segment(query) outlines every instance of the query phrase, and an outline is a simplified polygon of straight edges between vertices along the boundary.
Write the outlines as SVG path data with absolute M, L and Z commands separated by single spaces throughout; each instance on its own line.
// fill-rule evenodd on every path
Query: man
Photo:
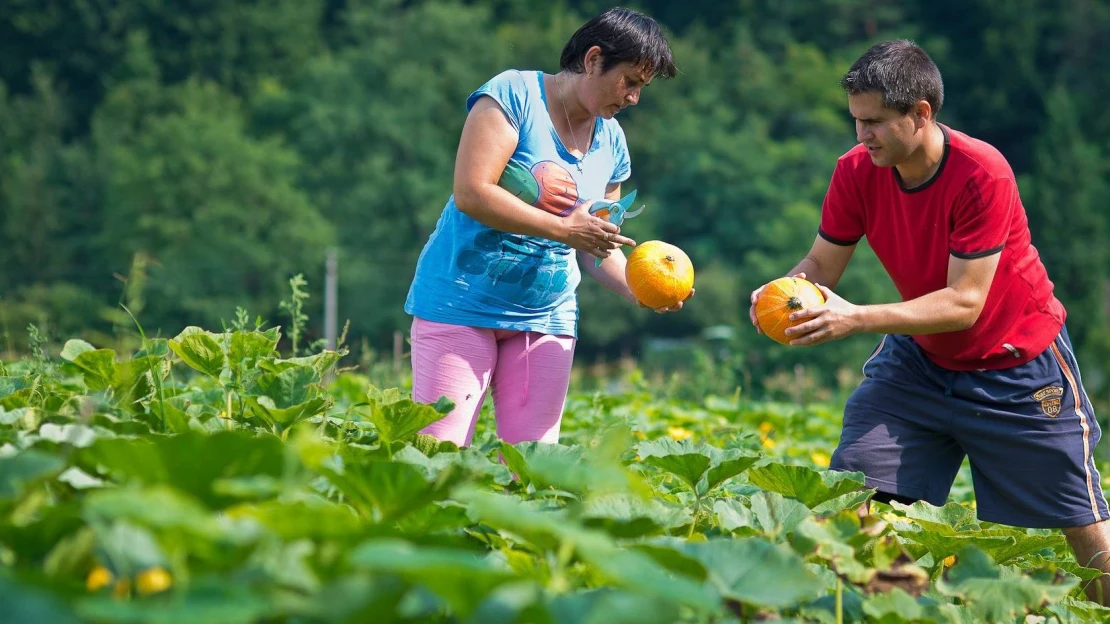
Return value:
M 863 367 L 865 378 L 846 403 L 842 435 L 829 468 L 863 472 L 880 501 L 945 503 L 965 453 L 970 461 L 980 519 L 1014 526 L 1061 529 L 1081 564 L 1109 571 L 1110 517 L 1092 454 L 1101 434 L 1083 384 L 1064 323 L 1066 314 L 1033 244 L 1014 175 L 1005 158 L 993 147 L 935 121 L 943 101 L 943 79 L 930 57 L 913 43 L 901 40 L 878 44 L 860 56 L 842 80 L 860 144 L 838 159 L 823 205 L 818 234 L 808 255 L 790 272 L 815 282 L 828 300 L 824 306 L 797 311 L 790 318 L 804 321 L 787 331 L 793 345 L 815 345 L 866 331 L 885 335 Z M 860 239 L 865 236 L 900 292 L 901 303 L 856 306 L 832 293 Z M 1103 595 L 1110 597 L 1110 576 L 1103 576 Z M 1093 583 L 1086 589 L 1093 600 L 1099 594 Z

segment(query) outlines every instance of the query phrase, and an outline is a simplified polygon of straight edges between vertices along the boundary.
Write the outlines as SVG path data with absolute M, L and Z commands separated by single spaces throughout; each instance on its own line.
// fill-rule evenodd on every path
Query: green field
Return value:
M 171 340 L 146 340 L 134 353 L 120 353 L 71 339 L 56 354 L 39 346 L 32 357 L 4 363 L 0 375 L 0 598 L 6 622 L 39 622 L 663 622 L 795 621 L 804 622 L 1025 622 L 1028 613 L 1061 622 L 1107 621 L 1110 611 L 1083 600 L 1083 585 L 1097 574 L 1076 564 L 1059 532 L 1023 531 L 976 521 L 967 473 L 961 475 L 947 507 L 881 505 L 863 522 L 856 511 L 870 496 L 859 475 L 825 471 L 839 431 L 838 406 L 752 402 L 736 394 L 691 401 L 661 399 L 633 371 L 606 393 L 573 393 L 568 402 L 562 445 L 499 444 L 487 409 L 472 448 L 459 449 L 416 434 L 446 407 L 413 404 L 403 388 L 375 389 L 364 374 L 335 369 L 341 354 L 330 350 L 293 358 L 278 352 L 279 332 L 239 325 L 219 334 L 190 327 Z

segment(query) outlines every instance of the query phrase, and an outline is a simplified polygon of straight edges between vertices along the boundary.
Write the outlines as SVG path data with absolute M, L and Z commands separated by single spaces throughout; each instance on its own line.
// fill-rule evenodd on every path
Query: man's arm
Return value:
M 860 306 L 860 323 L 864 331 L 879 333 L 893 333 L 915 335 L 948 332 L 968 329 L 976 322 L 984 306 L 1001 256 L 1001 252 L 985 257 L 973 259 L 949 258 L 948 283 L 946 287 L 915 299 L 900 303 Z
M 791 315 L 791 319 L 810 319 L 784 332 L 794 338 L 790 344 L 796 346 L 809 346 L 863 332 L 920 335 L 964 330 L 970 328 L 977 320 L 985 304 L 1001 254 L 997 252 L 989 256 L 967 260 L 950 255 L 947 286 L 944 288 L 911 300 L 898 303 L 857 306 L 844 300 L 822 285 L 822 291 L 827 298 L 826 305 L 797 312 Z
M 809 281 L 835 288 L 843 274 L 856 248 L 857 244 L 847 245 L 834 244 L 818 234 L 808 254 L 787 274 L 791 276 L 801 274 Z

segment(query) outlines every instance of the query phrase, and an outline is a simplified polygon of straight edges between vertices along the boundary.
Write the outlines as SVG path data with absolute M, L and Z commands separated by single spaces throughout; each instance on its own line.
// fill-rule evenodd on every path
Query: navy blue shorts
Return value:
M 1047 350 L 1028 363 L 1010 369 L 982 371 L 952 371 L 933 364 L 909 336 L 887 335 L 863 366 L 864 380 L 847 401 L 841 438 L 829 468 L 865 473 L 867 485 L 885 494 L 944 506 L 965 455 L 969 458 L 979 520 L 1030 528 L 1061 528 L 1087 525 L 1110 517 L 1093 456 L 1101 431 L 1082 385 L 1079 369 L 1065 328 Z

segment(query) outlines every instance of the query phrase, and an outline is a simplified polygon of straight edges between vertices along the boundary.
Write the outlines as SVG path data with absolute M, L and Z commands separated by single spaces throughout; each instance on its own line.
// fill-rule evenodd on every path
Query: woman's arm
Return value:
M 645 307 L 634 296 L 628 286 L 625 272 L 627 260 L 622 250 L 618 250 L 603 261 L 597 267 L 588 255 L 578 252 L 580 263 L 588 274 L 605 287 L 632 303 L 641 307 Z M 619 201 L 621 194 L 621 185 L 617 183 L 608 186 L 604 198 L 611 201 Z M 671 307 L 656 309 L 657 312 L 677 311 L 683 307 L 683 301 Z M 693 288 L 689 296 L 694 296 Z
M 634 304 L 640 305 L 628 287 L 625 273 L 627 259 L 622 250 L 619 249 L 606 258 L 597 267 L 591 256 L 579 251 L 578 255 L 580 263 L 588 274 L 606 288 Z M 605 195 L 605 199 L 612 201 L 620 200 L 621 184 L 617 183 L 608 185 Z
M 604 258 L 621 245 L 634 245 L 633 241 L 620 235 L 619 227 L 588 213 L 589 201 L 566 217 L 560 217 L 528 205 L 497 183 L 517 145 L 517 133 L 500 107 L 492 98 L 483 95 L 473 106 L 464 125 L 457 154 L 453 189 L 456 205 L 460 211 L 489 227 L 503 231 L 555 240 L 596 257 Z

